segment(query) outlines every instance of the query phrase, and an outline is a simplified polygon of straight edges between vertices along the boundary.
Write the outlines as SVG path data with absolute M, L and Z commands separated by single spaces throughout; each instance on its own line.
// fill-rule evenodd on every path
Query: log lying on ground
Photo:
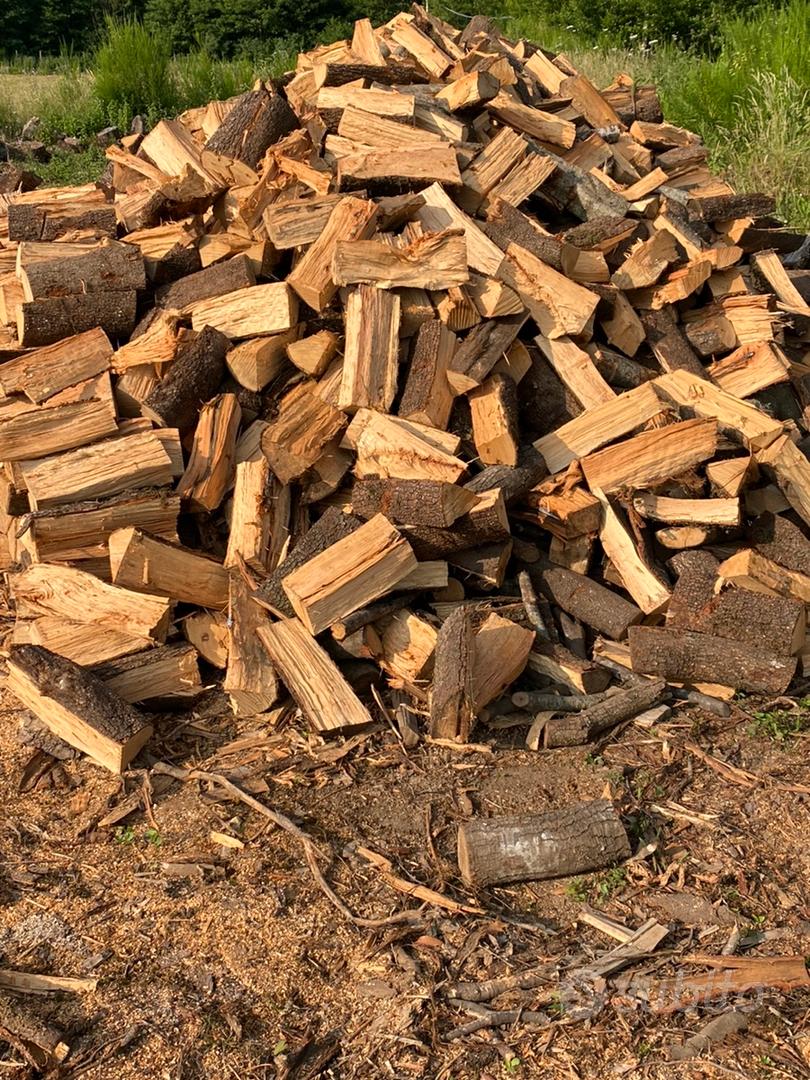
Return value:
M 7 685 L 16 698 L 55 734 L 113 772 L 120 773 L 124 770 L 152 735 L 152 728 L 143 717 L 98 679 L 76 664 L 36 645 L 16 645 L 9 652 Z
M 628 858 L 631 852 L 627 835 L 613 804 L 606 800 L 593 800 L 540 815 L 518 815 L 511 817 L 472 820 L 461 825 L 458 834 L 458 860 L 463 879 L 471 885 L 488 886 L 528 880 L 541 880 L 578 874 L 604 868 Z
M 653 706 L 664 693 L 666 685 L 663 680 L 655 680 L 623 691 L 600 702 L 577 714 L 550 717 L 543 730 L 544 746 L 550 748 L 583 744 L 602 734 L 614 726 Z

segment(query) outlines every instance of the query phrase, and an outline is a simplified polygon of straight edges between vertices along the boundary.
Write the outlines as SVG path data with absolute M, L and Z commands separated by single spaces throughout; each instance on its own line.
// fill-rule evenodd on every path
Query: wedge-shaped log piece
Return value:
M 94 623 L 79 623 L 53 614 L 36 618 L 26 624 L 27 643 L 41 646 L 84 667 L 140 652 L 149 643 L 142 637 L 105 627 L 102 634 Z
M 21 393 L 34 403 L 40 404 L 66 388 L 83 382 L 108 370 L 113 352 L 109 339 L 102 329 L 96 327 L 35 351 L 24 353 L 15 359 L 4 363 L 0 369 L 0 387 L 6 395 Z
M 221 563 L 214 559 L 163 539 L 151 536 L 136 528 L 125 528 L 113 532 L 109 538 L 110 562 L 113 584 L 135 591 L 165 596 L 174 600 L 197 604 L 207 608 L 222 609 L 228 604 L 228 573 Z
M 472 692 L 474 713 L 478 714 L 487 704 L 500 696 L 506 688 L 522 674 L 535 640 L 535 633 L 493 612 L 483 623 L 475 635 L 473 643 L 473 657 Z
M 724 638 L 671 628 L 634 626 L 630 628 L 629 637 L 632 666 L 634 671 L 678 682 L 712 682 L 756 693 L 782 694 L 786 691 L 796 670 L 797 662 L 795 658 L 778 657 L 750 643 L 744 645 Z
M 678 260 L 678 251 L 674 236 L 664 229 L 654 232 L 649 239 L 641 241 L 633 247 L 621 265 L 612 275 L 610 283 L 621 289 L 635 289 L 654 285 L 669 265 Z
M 333 210 L 346 197 L 340 194 L 331 194 L 312 198 L 303 198 L 280 204 L 273 203 L 266 208 L 263 215 L 263 222 L 271 242 L 276 249 L 280 251 L 311 244 L 316 241 L 323 231 Z
M 355 694 L 337 666 L 297 619 L 285 619 L 259 628 L 257 633 L 277 672 L 314 731 L 322 733 L 348 730 L 372 724 L 372 717 Z
M 408 420 L 386 416 L 371 409 L 359 409 L 345 435 L 346 444 L 355 449 L 357 454 L 356 475 L 361 478 L 374 475 L 403 479 L 429 479 L 455 483 L 466 471 L 466 463 L 454 455 L 461 444 L 459 439 L 440 430 Z
M 528 658 L 528 666 L 531 671 L 564 686 L 579 694 L 599 693 L 606 688 L 610 680 L 610 674 L 605 668 L 577 656 L 562 645 L 537 642 Z
M 602 869 L 629 858 L 631 851 L 628 838 L 618 813 L 608 800 L 596 800 L 577 804 L 540 815 L 519 815 L 488 819 L 476 819 L 461 824 L 458 835 L 458 860 L 463 879 L 469 884 L 480 886 L 501 885 L 517 881 L 550 879 Z
M 419 327 L 407 376 L 398 411 L 401 418 L 411 420 L 444 430 L 448 422 L 453 404 L 454 394 L 448 381 L 447 373 L 457 346 L 456 336 L 444 324 L 440 319 L 430 319 Z
M 684 371 L 676 371 L 660 377 L 655 382 L 656 388 L 664 397 L 693 412 L 696 417 L 711 417 L 716 419 L 720 431 L 734 438 L 754 451 L 768 446 L 780 437 L 784 429 L 782 424 L 751 404 L 747 403 L 702 379 L 698 379 Z
M 194 425 L 204 403 L 213 397 L 224 375 L 226 354 L 231 344 L 226 336 L 210 326 L 205 326 L 191 343 L 184 347 L 164 378 L 153 389 L 142 406 L 142 413 L 160 427 L 173 427 L 185 431 Z
M 475 507 L 479 500 L 476 494 L 455 484 L 424 479 L 382 479 L 378 477 L 356 480 L 352 490 L 352 512 L 365 519 L 369 519 L 378 513 L 382 513 L 391 521 L 397 524 L 427 526 L 439 528 L 446 528 Z
M 485 234 L 469 216 L 459 209 L 450 197 L 439 184 L 433 184 L 420 193 L 425 204 L 414 214 L 414 219 L 420 222 L 427 232 L 439 232 L 450 227 L 460 227 L 464 229 L 467 243 L 467 259 L 469 267 L 486 276 L 495 276 L 503 260 L 503 253 Z
M 36 564 L 10 577 L 10 585 L 20 618 L 54 615 L 74 622 L 122 632 L 143 639 L 145 644 L 166 639 L 172 603 L 166 598 L 137 593 L 102 581 L 93 575 L 70 567 L 57 564 Z
M 469 394 L 474 441 L 480 461 L 487 465 L 497 465 L 516 466 L 518 458 L 518 394 L 514 381 L 506 375 L 493 374 Z
M 642 426 L 662 411 L 662 403 L 653 386 L 645 383 L 635 389 L 623 393 L 602 404 L 592 407 L 535 442 L 534 446 L 544 457 L 550 473 L 554 474 L 564 469 L 572 462 Z
M 233 480 L 235 465 L 235 447 L 241 416 L 241 410 L 236 394 L 222 394 L 203 405 L 194 435 L 189 461 L 177 487 L 177 493 L 195 509 L 213 511 L 220 505 Z
M 270 464 L 262 454 L 255 459 L 237 462 L 229 526 L 228 542 L 224 565 L 228 567 L 238 566 L 240 558 L 248 566 L 256 570 L 264 570 L 268 561 L 273 517 L 272 508 L 273 494 L 278 495 L 278 484 L 272 477 Z
M 793 509 L 806 524 L 810 525 L 810 461 L 786 434 L 776 439 L 756 454 L 756 461 L 766 468 L 774 477 L 778 486 Z
M 414 189 L 436 183 L 452 186 L 460 186 L 462 181 L 455 150 L 451 146 L 429 145 L 383 150 L 364 149 L 345 155 L 337 160 L 337 184 L 342 191 L 349 191 L 367 187 L 371 190 L 400 190 L 404 187 Z
M 372 202 L 346 196 L 336 204 L 319 236 L 298 262 L 286 281 L 303 301 L 316 311 L 321 312 L 332 300 L 338 287 L 332 278 L 332 263 L 337 243 L 341 241 L 369 239 L 374 232 L 378 207 Z
M 273 334 L 290 330 L 297 322 L 298 309 L 297 298 L 285 282 L 258 285 L 195 303 L 191 309 L 192 326 L 196 331 L 210 325 L 234 340 L 265 334 Z
M 455 350 L 447 371 L 447 379 L 452 389 L 458 394 L 465 393 L 481 384 L 512 345 L 526 320 L 527 315 L 523 313 L 502 319 L 485 321 L 476 326 Z
M 228 611 L 228 662 L 222 688 L 228 693 L 232 709 L 237 716 L 250 716 L 264 712 L 272 706 L 278 695 L 278 681 L 274 667 L 258 636 L 258 630 L 271 626 L 266 612 L 252 600 L 249 588 L 239 574 L 235 573 L 231 577 Z
M 598 532 L 602 521 L 602 509 L 600 501 L 580 486 L 571 486 L 563 479 L 561 484 L 551 480 L 537 486 L 526 495 L 525 503 L 536 512 L 538 525 L 563 542 Z
M 740 346 L 734 352 L 709 366 L 706 371 L 712 379 L 723 390 L 739 398 L 746 398 L 770 386 L 787 381 L 789 377 L 789 366 L 782 352 L 768 341 L 757 344 Z
M 349 537 L 333 545 L 282 579 L 283 587 L 296 613 L 314 636 L 345 616 L 391 591 L 401 579 L 416 568 L 417 560 L 405 537 L 380 514 L 374 517 Z
M 745 456 L 708 462 L 705 467 L 706 476 L 709 481 L 714 493 L 720 496 L 735 498 L 739 497 L 752 478 L 755 468 L 752 455 L 746 454 Z
M 500 83 L 494 76 L 484 71 L 472 71 L 455 79 L 436 94 L 436 100 L 444 103 L 451 112 L 475 107 L 496 97 L 500 90 Z
M 630 135 L 643 145 L 649 146 L 657 150 L 664 150 L 677 147 L 686 147 L 699 141 L 698 137 L 687 130 L 668 123 L 653 123 L 637 120 L 630 127 Z
M 338 400 L 338 407 L 351 413 L 360 408 L 373 408 L 385 412 L 390 408 L 396 393 L 399 343 L 400 299 L 396 293 L 366 285 L 361 285 L 350 292 L 346 306 L 346 337 L 342 377 Z
M 251 287 L 256 284 L 255 274 L 247 254 L 241 253 L 231 258 L 216 263 L 199 271 L 185 276 L 158 290 L 156 294 L 156 305 L 168 309 L 175 309 L 184 313 L 193 311 L 194 305 L 203 301 Z
M 157 708 L 180 708 L 194 701 L 204 690 L 200 674 L 197 651 L 191 644 L 180 642 L 151 649 L 104 663 L 95 667 L 92 672 L 111 691 L 127 702 Z
M 438 233 L 421 236 L 406 247 L 397 249 L 375 240 L 340 241 L 336 244 L 332 266 L 332 278 L 339 285 L 363 283 L 385 289 L 412 287 L 433 290 L 447 289 L 465 283 L 469 278 L 466 241 L 463 230 L 454 226 Z
M 433 659 L 437 638 L 437 631 L 430 623 L 406 609 L 395 613 L 384 621 L 381 634 L 382 652 L 381 661 L 386 669 L 396 677 L 412 683 L 430 676 L 433 666 Z
M 199 610 L 182 620 L 182 629 L 185 636 L 205 661 L 222 670 L 227 666 L 228 652 L 228 638 L 227 613 Z
M 171 457 L 153 432 L 138 433 L 34 461 L 21 462 L 20 469 L 28 491 L 32 510 L 110 496 L 132 489 L 167 485 L 172 482 L 173 473 Z
M 524 159 L 514 166 L 504 178 L 493 187 L 486 202 L 487 207 L 492 203 L 498 205 L 505 203 L 517 208 L 543 185 L 556 168 L 554 161 L 549 157 L 536 153 L 529 153 Z M 580 263 L 585 263 L 586 253 L 580 253 Z M 605 262 L 601 256 L 596 263 Z M 608 272 L 605 266 L 605 279 Z
M 255 170 L 268 148 L 298 126 L 297 118 L 282 94 L 270 90 L 269 85 L 262 85 L 241 95 L 206 143 L 207 150 L 239 160 Z
M 260 392 L 280 373 L 287 359 L 286 349 L 289 343 L 294 342 L 298 335 L 298 327 L 293 327 L 291 330 L 278 334 L 249 339 L 240 343 L 228 351 L 226 359 L 227 368 L 241 386 L 254 392 Z
M 321 399 L 315 392 L 314 383 L 302 382 L 289 391 L 282 400 L 277 416 L 264 430 L 261 441 L 262 450 L 275 474 L 284 483 L 289 483 L 299 478 L 316 463 L 327 444 L 342 431 L 346 423 L 346 415 Z
M 441 79 L 451 65 L 451 59 L 428 35 L 418 28 L 415 22 L 399 21 L 395 20 L 396 25 L 391 32 L 392 39 L 410 54 L 425 71 L 434 79 Z
M 403 530 L 411 543 L 418 558 L 424 560 L 443 558 L 470 549 L 478 549 L 483 545 L 510 537 L 510 527 L 502 492 L 494 488 L 477 496 L 477 501 L 467 514 L 460 518 L 449 528 L 433 528 L 422 525 L 404 526 Z
M 584 475 L 592 491 L 598 488 L 605 492 L 614 492 L 623 487 L 646 487 L 675 476 L 712 457 L 717 449 L 717 421 L 713 418 L 684 421 L 646 432 L 583 458 L 581 462 Z
M 112 532 L 131 524 L 152 534 L 171 540 L 177 540 L 176 526 L 180 505 L 180 499 L 168 490 L 145 490 L 125 493 L 102 500 L 95 500 L 33 512 L 27 520 L 27 531 L 19 538 L 35 562 L 62 562 L 103 556 L 107 553 L 106 542 Z
M 683 370 L 695 376 L 706 379 L 707 374 L 681 327 L 678 323 L 672 310 L 666 308 L 658 311 L 641 311 L 641 321 L 646 333 L 648 342 L 662 370 L 668 372 Z
M 7 419 L 0 419 L 0 461 L 22 461 L 40 458 L 81 447 L 117 433 L 115 414 L 108 396 L 104 399 L 81 400 L 60 405 L 30 406 L 22 412 Z M 103 375 L 106 382 L 109 392 L 109 376 Z
M 474 720 L 473 685 L 474 669 L 474 637 L 469 614 L 463 605 L 459 605 L 445 620 L 441 627 L 436 641 L 433 682 L 430 693 L 430 734 L 432 738 L 448 739 L 467 742 Z
M 810 577 L 803 573 L 782 567 L 755 550 L 750 548 L 740 550 L 722 562 L 718 569 L 719 582 L 718 587 L 725 582 L 734 584 L 753 591 L 773 595 L 793 597 L 805 603 L 810 603 Z
M 576 127 L 572 122 L 550 113 L 522 104 L 502 91 L 495 98 L 487 102 L 486 109 L 505 124 L 524 134 L 532 136 L 545 143 L 568 149 L 573 146 L 576 138 Z
M 767 513 L 756 519 L 751 528 L 751 541 L 759 552 L 767 558 L 786 568 L 810 576 L 810 543 L 801 528 L 784 516 Z
M 601 500 L 603 511 L 603 520 L 599 535 L 603 549 L 620 575 L 625 588 L 638 606 L 647 614 L 658 613 L 667 607 L 671 592 L 640 556 L 632 539 L 618 515 L 602 492 L 592 486 L 592 492 Z
M 603 378 L 590 356 L 566 336 L 551 338 L 541 334 L 534 339 L 562 382 L 586 410 L 596 408 L 605 403 L 613 403 L 616 398 L 615 392 Z
M 318 378 L 326 371 L 338 348 L 339 338 L 334 332 L 324 329 L 312 335 L 289 342 L 286 346 L 286 353 L 289 360 L 300 370 L 314 378 Z
M 478 209 L 484 199 L 495 187 L 525 156 L 528 146 L 527 141 L 508 126 L 498 131 L 482 150 L 478 153 L 462 175 L 463 188 L 459 195 L 459 205 L 469 212 L 473 212 Z
M 741 522 L 740 500 L 736 498 L 720 499 L 693 499 L 671 498 L 645 493 L 633 498 L 634 509 L 644 517 L 673 524 L 690 525 L 703 525 L 730 528 L 738 526 Z
M 117 774 L 122 773 L 152 735 L 152 728 L 141 715 L 97 678 L 74 663 L 36 645 L 19 645 L 11 647 L 8 663 L 8 687 L 23 705 L 30 710 L 56 735 L 89 756 L 99 764 Z
M 517 244 L 510 244 L 498 275 L 518 293 L 545 337 L 558 338 L 567 335 L 577 336 L 583 334 L 600 300 L 595 293 L 567 278 Z

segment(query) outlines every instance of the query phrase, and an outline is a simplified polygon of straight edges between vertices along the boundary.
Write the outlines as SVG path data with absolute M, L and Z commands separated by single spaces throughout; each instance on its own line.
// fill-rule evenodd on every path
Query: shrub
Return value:
M 133 18 L 118 20 L 107 18 L 104 38 L 95 55 L 93 69 L 95 77 L 94 92 L 101 105 L 108 122 L 128 125 L 128 118 L 138 113 L 154 117 L 175 113 L 178 102 L 177 91 L 171 68 L 171 43 L 162 35 L 152 33 Z
M 248 90 L 255 79 L 253 66 L 247 58 L 229 61 L 215 59 L 205 48 L 198 48 L 193 52 L 177 57 L 173 65 L 179 107 L 187 108 L 201 105 L 215 99 L 226 99 Z

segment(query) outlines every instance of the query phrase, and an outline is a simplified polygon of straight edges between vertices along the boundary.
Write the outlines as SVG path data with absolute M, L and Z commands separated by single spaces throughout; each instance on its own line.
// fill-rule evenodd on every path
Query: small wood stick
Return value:
M 549 643 L 552 639 L 540 611 L 537 596 L 527 571 L 519 571 L 518 580 L 522 601 L 528 617 L 538 636 Z

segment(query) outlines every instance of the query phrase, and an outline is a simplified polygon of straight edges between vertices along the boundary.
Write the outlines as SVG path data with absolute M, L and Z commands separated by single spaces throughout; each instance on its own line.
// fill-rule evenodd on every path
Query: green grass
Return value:
M 806 698 L 798 702 L 799 708 L 790 710 L 777 709 L 766 711 L 760 711 L 752 713 L 752 721 L 748 728 L 748 733 L 753 736 L 766 737 L 783 746 L 790 744 L 796 736 L 810 728 L 810 699 Z

